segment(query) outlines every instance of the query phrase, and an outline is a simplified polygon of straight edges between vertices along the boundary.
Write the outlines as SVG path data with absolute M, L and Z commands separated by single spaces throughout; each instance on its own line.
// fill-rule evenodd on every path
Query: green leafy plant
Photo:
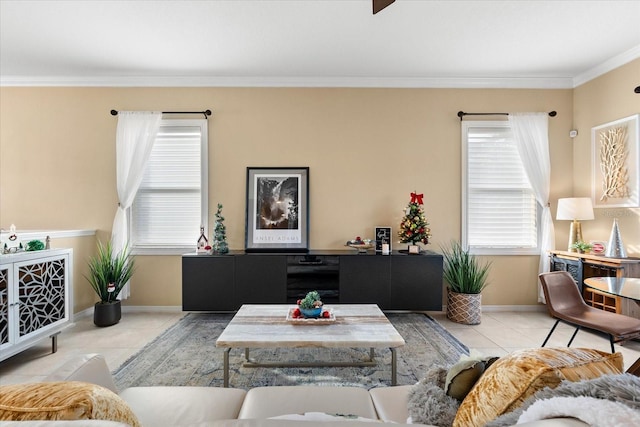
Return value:
M 577 241 L 571 245 L 571 248 L 578 250 L 580 252 L 587 252 L 591 250 L 593 246 L 593 245 L 590 244 L 582 241 Z
M 127 247 L 114 256 L 113 249 L 110 241 L 105 245 L 98 241 L 98 252 L 96 256 L 90 259 L 88 263 L 90 273 L 86 278 L 100 299 L 102 303 L 108 303 L 116 301 L 117 296 L 125 285 L 132 277 L 134 270 L 134 262 Z
M 488 284 L 487 280 L 491 262 L 481 263 L 476 256 L 470 254 L 468 250 L 464 250 L 459 242 L 452 242 L 449 248 L 442 248 L 444 264 L 443 271 L 443 276 L 449 285 L 449 289 L 454 292 L 469 294 L 479 294 Z
M 28 242 L 26 247 L 26 251 L 36 251 L 43 250 L 45 249 L 45 245 L 42 241 L 38 240 L 32 240 Z
M 311 309 L 316 308 L 322 306 L 322 304 L 319 293 L 316 291 L 310 291 L 304 298 L 299 301 L 298 306 L 303 309 Z

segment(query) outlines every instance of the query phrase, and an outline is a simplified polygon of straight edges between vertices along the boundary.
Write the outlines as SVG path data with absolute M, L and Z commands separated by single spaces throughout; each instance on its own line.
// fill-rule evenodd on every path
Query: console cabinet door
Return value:
M 390 256 L 349 255 L 340 257 L 340 303 L 375 303 L 383 310 L 389 308 L 390 302 Z
M 391 301 L 388 309 L 395 310 L 401 310 L 442 311 L 443 281 L 442 277 L 443 263 L 442 256 L 438 255 L 393 255 L 391 261 L 391 287 L 390 291 Z
M 236 282 L 236 300 L 238 304 L 238 308 L 243 304 L 266 304 L 271 303 L 286 304 L 287 282 L 287 255 L 269 255 L 247 254 L 236 256 L 235 274 Z
M 200 255 L 198 256 L 182 256 L 182 303 L 184 311 L 231 311 L 239 308 L 235 301 L 234 292 L 234 264 L 235 256 L 210 256 Z

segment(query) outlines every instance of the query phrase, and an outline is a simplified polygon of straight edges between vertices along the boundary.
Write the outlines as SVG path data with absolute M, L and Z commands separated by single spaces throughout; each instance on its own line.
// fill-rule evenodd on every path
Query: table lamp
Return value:
M 591 199 L 586 197 L 584 198 L 562 198 L 558 200 L 556 220 L 571 220 L 572 222 L 570 228 L 568 246 L 568 251 L 573 252 L 578 251 L 571 246 L 578 241 L 583 241 L 580 220 L 594 220 L 594 214 Z

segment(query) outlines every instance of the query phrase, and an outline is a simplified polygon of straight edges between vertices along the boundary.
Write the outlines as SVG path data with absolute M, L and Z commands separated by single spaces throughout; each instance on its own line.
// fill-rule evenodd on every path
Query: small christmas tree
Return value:
M 224 254 L 229 252 L 228 245 L 226 239 L 226 228 L 224 224 L 224 218 L 221 213 L 223 206 L 222 204 L 218 203 L 217 207 L 217 211 L 215 215 L 216 218 L 214 230 L 212 246 L 212 252 L 219 254 Z
M 426 244 L 429 244 L 429 237 L 431 237 L 431 231 L 426 220 L 424 210 L 422 206 L 423 202 L 423 194 L 416 194 L 414 191 L 411 195 L 411 200 L 406 209 L 405 214 L 400 224 L 400 228 L 398 234 L 401 243 L 410 243 L 412 246 L 419 242 Z

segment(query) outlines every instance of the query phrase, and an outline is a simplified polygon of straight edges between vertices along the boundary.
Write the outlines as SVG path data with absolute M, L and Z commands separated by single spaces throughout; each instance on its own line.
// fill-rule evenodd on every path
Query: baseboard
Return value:
M 178 313 L 183 311 L 181 306 L 132 306 L 122 305 L 122 313 L 133 312 L 159 312 Z
M 123 313 L 142 312 L 153 312 L 155 313 L 160 312 L 177 313 L 182 312 L 182 306 L 130 306 L 122 305 L 121 309 Z M 94 311 L 94 307 L 92 306 L 74 314 L 74 319 L 86 317 L 93 316 Z
M 482 312 L 543 312 L 547 310 L 545 305 L 541 304 L 535 305 L 482 305 Z M 143 312 L 159 312 L 178 313 L 183 311 L 181 306 L 130 306 L 122 305 L 122 313 Z M 93 307 L 89 307 L 89 308 L 74 314 L 74 318 L 80 318 L 88 316 L 93 316 Z M 446 313 L 446 305 L 442 305 L 442 311 L 429 311 L 433 313 Z M 389 311 L 393 313 L 410 312 L 405 310 Z
M 482 311 L 485 312 L 539 312 L 543 312 L 547 311 L 546 305 L 538 304 L 536 305 L 482 305 Z

